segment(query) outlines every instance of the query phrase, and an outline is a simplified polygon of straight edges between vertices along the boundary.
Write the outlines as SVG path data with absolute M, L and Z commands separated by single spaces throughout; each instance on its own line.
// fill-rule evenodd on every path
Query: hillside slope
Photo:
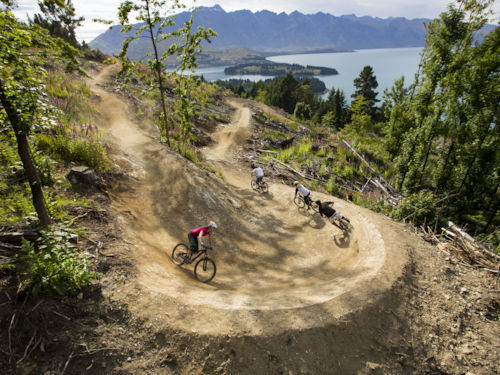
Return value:
M 114 161 L 130 177 L 116 184 L 109 192 L 124 246 L 135 266 L 118 286 L 104 277 L 105 295 L 117 304 L 126 305 L 131 315 L 144 326 L 147 342 L 134 341 L 141 349 L 122 363 L 120 372 L 225 374 L 284 373 L 347 373 L 423 373 L 436 370 L 460 373 L 472 366 L 454 359 L 473 341 L 476 346 L 464 355 L 482 362 L 474 373 L 487 373 L 495 367 L 494 358 L 484 348 L 498 345 L 498 322 L 480 318 L 479 312 L 494 306 L 490 295 L 482 296 L 476 313 L 473 306 L 457 308 L 457 302 L 475 293 L 474 286 L 480 282 L 474 274 L 467 274 L 469 293 L 461 293 L 459 283 L 448 274 L 441 281 L 443 266 L 457 273 L 454 265 L 398 223 L 336 198 L 334 205 L 352 221 L 354 230 L 345 236 L 318 216 L 299 209 L 292 204 L 293 188 L 270 180 L 270 193 L 259 195 L 250 188 L 250 170 L 233 156 L 249 137 L 251 111 L 245 102 L 233 100 L 230 104 L 237 108 L 233 122 L 220 128 L 214 135 L 215 144 L 204 150 L 205 159 L 223 173 L 224 179 L 218 178 L 175 154 L 154 140 L 155 130 L 133 122 L 124 100 L 95 84 L 93 89 L 99 96 L 98 108 L 103 115 L 114 151 Z M 186 241 L 186 230 L 215 219 L 219 226 L 213 256 L 219 270 L 210 284 L 201 284 L 193 277 L 192 266 L 177 267 L 170 261 L 170 251 L 177 242 Z M 446 325 L 456 321 L 462 315 L 454 346 L 448 346 L 452 335 Z M 107 78 L 113 68 L 107 68 L 97 77 L 97 84 Z M 313 191 L 314 198 L 333 199 Z

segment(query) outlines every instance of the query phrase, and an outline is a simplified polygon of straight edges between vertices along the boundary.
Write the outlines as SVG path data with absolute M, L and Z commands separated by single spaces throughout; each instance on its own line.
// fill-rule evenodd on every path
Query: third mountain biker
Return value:
M 252 169 L 252 174 L 254 174 L 256 175 L 256 179 L 255 181 L 258 186 L 260 182 L 261 182 L 264 176 L 264 173 L 262 169 L 254 164 L 251 165 Z
M 342 215 L 342 214 L 331 207 L 329 206 L 334 204 L 335 203 L 330 201 L 326 202 L 322 202 L 319 200 L 314 201 L 317 203 L 319 208 L 319 212 L 322 217 L 330 218 L 334 216 L 335 215 L 339 217 L 339 219 L 343 219 L 347 221 L 347 223 L 351 221 L 346 217 Z

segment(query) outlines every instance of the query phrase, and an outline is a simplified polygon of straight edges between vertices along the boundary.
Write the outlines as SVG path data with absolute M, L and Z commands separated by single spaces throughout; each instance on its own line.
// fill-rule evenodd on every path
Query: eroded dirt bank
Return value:
M 461 348 L 459 340 L 452 348 L 431 342 L 437 326 L 444 330 L 448 319 L 456 321 L 454 312 L 441 307 L 443 291 L 457 289 L 452 285 L 443 284 L 440 273 L 448 260 L 399 224 L 342 200 L 334 199 L 336 208 L 350 218 L 354 229 L 346 236 L 316 215 L 298 209 L 292 204 L 293 188 L 271 181 L 269 194 L 259 194 L 250 189 L 250 170 L 233 159 L 232 154 L 250 134 L 251 110 L 239 101 L 231 102 L 237 109 L 232 123 L 221 127 L 214 136 L 215 145 L 203 151 L 208 162 L 224 174 L 224 180 L 196 167 L 156 142 L 154 129 L 134 123 L 123 100 L 95 85 L 94 90 L 100 96 L 99 105 L 115 152 L 114 159 L 128 178 L 115 185 L 111 193 L 112 203 L 134 270 L 119 286 L 104 279 L 106 297 L 119 304 L 125 304 L 134 318 L 144 322 L 145 330 L 136 354 L 121 366 L 121 370 L 156 373 L 223 373 L 424 373 L 428 370 L 453 373 L 468 366 L 466 361 L 458 362 Z M 201 284 L 193 278 L 192 266 L 177 267 L 169 260 L 170 251 L 177 242 L 185 242 L 187 229 L 203 224 L 214 219 L 219 225 L 213 257 L 217 264 L 217 275 L 210 284 Z M 478 374 L 492 369 L 489 354 L 482 353 L 486 356 Z M 442 352 L 429 356 L 433 348 L 442 348 L 447 357 L 442 360 Z M 432 292 L 428 297 L 414 296 L 424 288 Z M 100 83 L 110 73 L 107 69 L 95 80 Z M 487 320 L 483 324 L 497 330 L 499 325 Z M 332 198 L 313 192 L 314 197 L 322 199 Z M 498 347 L 498 340 L 488 344 Z M 486 335 L 481 342 L 492 339 Z

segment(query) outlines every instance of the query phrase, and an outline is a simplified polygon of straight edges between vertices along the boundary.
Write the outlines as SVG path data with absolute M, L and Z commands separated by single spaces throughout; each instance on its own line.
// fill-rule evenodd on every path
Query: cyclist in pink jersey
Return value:
M 190 258 L 193 252 L 197 252 L 199 249 L 199 244 L 204 245 L 202 241 L 202 237 L 208 236 L 209 244 L 209 249 L 213 249 L 211 238 L 211 234 L 217 227 L 216 223 L 212 221 L 209 221 L 208 225 L 194 229 L 190 230 L 188 233 L 188 237 L 190 245 L 188 252 L 187 257 Z

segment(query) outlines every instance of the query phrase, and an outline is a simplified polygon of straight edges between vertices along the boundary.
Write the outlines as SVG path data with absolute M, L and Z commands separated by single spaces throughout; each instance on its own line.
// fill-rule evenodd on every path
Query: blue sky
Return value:
M 284 12 L 290 13 L 296 10 L 306 14 L 321 12 L 332 14 L 336 16 L 347 14 L 354 14 L 358 16 L 370 16 L 384 18 L 391 17 L 422 18 L 436 18 L 452 0 L 324 0 L 253 0 L 249 1 L 233 0 L 198 0 L 195 4 L 199 6 L 212 6 L 218 3 L 226 12 L 242 9 L 247 9 L 254 11 L 266 9 L 278 13 Z M 123 0 L 73 0 L 78 16 L 83 16 L 86 20 L 83 26 L 77 30 L 77 39 L 89 42 L 99 34 L 106 30 L 108 26 L 92 22 L 92 19 L 97 18 L 116 20 L 117 8 Z M 14 11 L 19 18 L 25 19 L 27 14 L 38 12 L 37 0 L 18 0 L 19 7 Z M 500 6 L 497 1 L 494 7 L 496 21 L 500 18 Z M 184 1 L 186 5 L 192 1 Z

